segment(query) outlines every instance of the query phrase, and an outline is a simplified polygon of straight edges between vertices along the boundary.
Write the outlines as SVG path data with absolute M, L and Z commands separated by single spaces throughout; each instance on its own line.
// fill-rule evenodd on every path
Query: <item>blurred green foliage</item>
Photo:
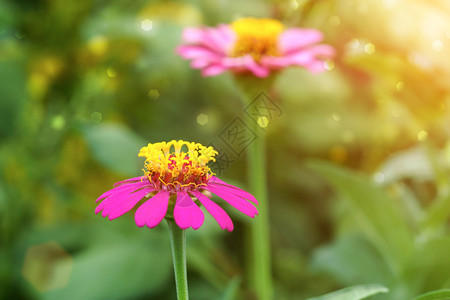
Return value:
M 373 299 L 408 299 L 431 290 L 450 288 L 449 182 L 450 58 L 450 7 L 446 0 L 379 0 L 177 1 L 110 1 L 2 0 L 0 8 L 0 299 L 175 299 L 169 243 L 165 223 L 152 230 L 136 228 L 131 213 L 112 222 L 94 215 L 95 199 L 117 181 L 141 174 L 142 160 L 137 157 L 139 148 L 149 142 L 177 139 L 191 140 L 209 144 L 233 118 L 244 113 L 230 74 L 204 79 L 174 52 L 184 26 L 213 25 L 243 16 L 275 17 L 289 26 L 314 27 L 324 31 L 325 41 L 337 49 L 336 59 L 328 64 L 330 71 L 316 76 L 300 69 L 291 68 L 280 73 L 269 95 L 285 112 L 268 126 L 272 245 L 276 299 L 306 299 L 349 286 L 376 284 L 387 287 L 390 293 L 375 295 Z M 188 230 L 188 264 L 191 299 L 253 299 L 245 280 L 245 231 L 247 219 L 227 208 L 236 224 L 234 233 L 222 233 L 210 216 L 199 231 Z M 235 160 L 221 176 L 245 188 L 245 158 Z M 208 115 L 208 123 L 196 123 L 199 114 Z

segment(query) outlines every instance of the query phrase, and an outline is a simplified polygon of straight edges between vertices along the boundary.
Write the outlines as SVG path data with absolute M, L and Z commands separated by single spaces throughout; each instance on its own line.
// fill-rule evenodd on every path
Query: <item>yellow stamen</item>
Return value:
M 231 56 L 236 57 L 243 56 L 248 54 L 252 55 L 255 61 L 259 61 L 263 55 L 273 56 L 277 56 L 280 54 L 278 50 L 278 37 L 285 27 L 278 20 L 270 19 L 242 18 L 232 23 L 231 28 L 237 33 L 237 39 L 233 50 L 232 51 Z
M 214 157 L 218 152 L 211 147 L 206 147 L 198 143 L 187 142 L 181 140 L 177 141 L 173 140 L 167 143 L 165 142 L 150 144 L 140 149 L 139 157 L 146 157 L 144 172 L 148 179 L 155 184 L 163 183 L 165 185 L 171 184 L 174 186 L 187 186 L 191 185 L 196 186 L 204 184 L 213 175 L 210 169 L 207 165 L 208 162 L 215 161 Z

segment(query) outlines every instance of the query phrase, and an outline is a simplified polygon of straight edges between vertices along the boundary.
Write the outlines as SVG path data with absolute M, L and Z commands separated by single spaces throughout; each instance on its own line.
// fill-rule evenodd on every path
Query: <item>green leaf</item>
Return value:
M 392 272 L 372 244 L 368 243 L 364 236 L 353 234 L 347 234 L 340 237 L 331 245 L 320 248 L 314 252 L 312 267 L 316 270 L 324 272 L 331 275 L 335 278 L 343 285 L 349 285 L 376 282 L 387 285 L 394 280 Z
M 0 90 L 0 137 L 13 135 L 16 125 L 16 120 L 23 105 L 26 96 L 25 89 L 25 76 L 22 64 L 18 62 L 7 61 L 5 62 L 0 62 L 0 82 L 2 82 L 2 87 Z
M 330 182 L 340 196 L 345 199 L 349 206 L 348 212 L 357 215 L 358 227 L 354 228 L 368 236 L 386 260 L 394 270 L 400 270 L 402 265 L 407 262 L 414 248 L 413 239 L 413 235 L 402 215 L 399 208 L 395 206 L 395 200 L 389 197 L 381 188 L 377 186 L 362 174 L 359 174 L 325 162 L 314 161 L 307 164 L 310 168 L 322 175 Z
M 443 290 L 438 290 L 425 293 L 414 298 L 413 300 L 430 300 L 439 299 L 441 300 L 446 299 L 450 299 L 450 289 L 441 289 Z
M 222 300 L 232 300 L 236 298 L 236 295 L 238 291 L 240 283 L 241 283 L 241 278 L 238 276 L 236 276 L 229 282 L 223 294 L 219 299 Z
M 138 157 L 138 155 L 140 148 L 146 145 L 144 140 L 129 129 L 123 125 L 110 123 L 87 127 L 83 131 L 86 140 L 94 158 L 102 165 L 118 173 L 130 176 L 136 176 L 142 173 L 139 171 L 143 168 L 143 162 Z
M 355 300 L 364 299 L 371 296 L 381 293 L 387 293 L 389 290 L 385 287 L 381 285 L 375 284 L 371 284 L 367 285 L 361 285 L 345 288 L 328 294 L 313 298 L 308 299 L 311 300 Z
M 450 252 L 450 237 L 431 238 L 424 235 L 421 237 L 423 242 L 417 248 L 414 256 L 410 263 L 405 270 L 405 276 L 415 288 L 415 294 L 421 292 L 433 290 L 448 286 L 448 280 L 450 277 L 450 256 L 448 255 Z
M 79 254 L 74 257 L 69 282 L 64 288 L 47 292 L 42 299 L 50 300 L 57 299 L 89 299 L 94 300 L 99 299 L 129 299 L 139 296 L 157 293 L 164 288 L 169 279 L 172 269 L 170 262 L 170 254 L 169 245 L 149 245 L 130 243 L 125 244 L 104 246 L 92 248 Z

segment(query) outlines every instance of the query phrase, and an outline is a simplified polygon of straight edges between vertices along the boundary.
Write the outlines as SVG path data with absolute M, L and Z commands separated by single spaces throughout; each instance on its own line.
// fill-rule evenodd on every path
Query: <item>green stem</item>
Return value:
M 259 214 L 252 223 L 250 229 L 250 250 L 247 254 L 247 259 L 250 268 L 249 281 L 250 286 L 256 294 L 258 300 L 268 300 L 273 298 L 273 289 L 271 271 L 270 237 L 269 216 L 269 206 L 267 192 L 266 161 L 265 133 L 251 117 L 247 115 L 246 123 L 254 132 L 258 138 L 248 146 L 247 156 L 248 170 L 247 168 L 250 192 L 254 195 L 259 202 L 258 210 Z M 276 74 L 264 79 L 248 76 L 243 75 L 234 77 L 242 94 L 244 106 L 246 107 L 253 102 L 260 92 L 268 90 L 272 85 L 276 77 Z
M 248 155 L 248 176 L 251 191 L 259 202 L 258 210 L 259 214 L 256 219 L 252 222 L 251 233 L 252 252 L 251 255 L 252 262 L 251 263 L 251 284 L 257 295 L 259 300 L 265 300 L 272 299 L 271 257 L 270 250 L 270 236 L 267 189 L 266 166 L 265 137 L 262 132 L 257 139 L 249 146 Z
M 186 260 L 186 244 L 185 231 L 178 226 L 173 219 L 166 219 L 168 224 L 169 229 L 173 260 L 175 277 L 177 296 L 177 300 L 189 300 L 188 293 L 187 277 Z

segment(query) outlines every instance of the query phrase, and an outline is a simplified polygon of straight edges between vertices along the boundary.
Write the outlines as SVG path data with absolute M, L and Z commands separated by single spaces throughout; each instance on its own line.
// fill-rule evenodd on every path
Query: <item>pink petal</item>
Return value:
M 198 58 L 214 60 L 220 60 L 225 55 L 220 55 L 209 49 L 205 47 L 201 46 L 199 46 L 184 45 L 176 48 L 176 52 L 181 56 L 186 59 L 196 59 Z
M 238 71 L 243 71 L 247 70 L 252 72 L 256 76 L 261 78 L 266 77 L 270 74 L 270 70 L 264 66 L 257 64 L 251 55 L 246 55 L 239 57 L 228 57 L 223 59 L 222 63 L 224 67 L 232 68 Z
M 249 193 L 235 186 L 229 184 L 225 182 L 214 176 L 212 176 L 208 183 L 208 185 L 213 185 L 213 187 L 217 187 L 222 188 L 226 191 L 232 193 L 248 200 L 258 205 L 259 204 L 255 197 Z
M 319 60 L 316 60 L 305 66 L 303 67 L 308 70 L 312 73 L 314 74 L 322 72 L 326 70 L 324 62 Z
M 107 191 L 98 197 L 95 202 L 96 203 L 101 200 L 114 194 L 127 189 L 132 189 L 131 187 L 127 186 L 119 186 Z
M 193 192 L 192 194 L 200 201 L 205 208 L 215 219 L 218 223 L 222 230 L 226 229 L 231 232 L 232 231 L 234 227 L 231 219 L 225 211 L 225 210 L 218 205 L 200 192 Z
M 316 57 L 323 58 L 332 58 L 335 54 L 335 50 L 332 46 L 324 44 L 320 44 L 308 48 L 308 49 L 305 50 L 311 53 Z
M 271 56 L 266 56 L 261 59 L 261 63 L 269 68 L 281 68 L 293 65 L 304 67 L 308 69 L 312 68 L 316 71 L 320 66 L 320 71 L 324 70 L 323 60 L 326 59 L 332 58 L 335 52 L 333 47 L 326 45 L 317 45 L 312 47 L 294 52 L 288 55 L 284 56 L 277 57 Z
M 230 29 L 228 25 L 220 25 L 216 28 L 207 28 L 207 33 L 206 38 L 210 46 L 214 49 L 219 53 L 224 54 L 228 52 L 232 47 L 236 38 L 234 31 Z
M 116 187 L 104 193 L 99 197 L 97 198 L 95 202 L 97 203 L 98 201 L 102 199 L 110 196 L 116 193 L 120 192 L 124 190 L 130 190 L 135 189 L 135 190 L 142 187 L 148 186 L 150 185 L 148 181 L 146 182 L 139 182 L 124 184 Z
M 178 226 L 182 229 L 186 229 L 191 227 L 195 230 L 201 227 L 204 221 L 204 215 L 200 208 L 193 201 L 189 195 L 185 192 L 179 192 L 177 195 L 177 199 L 176 204 L 174 210 L 174 219 Z
M 136 177 L 128 179 L 123 181 L 117 182 L 114 184 L 114 187 L 117 187 L 124 184 L 131 183 L 138 181 L 142 181 L 147 180 L 148 182 L 148 179 L 143 176 L 138 176 L 140 177 Z
M 207 67 L 202 70 L 202 76 L 208 77 L 206 76 L 215 76 L 225 72 L 227 69 L 227 68 L 220 65 L 212 65 Z
M 121 201 L 122 198 L 125 197 L 133 192 L 138 188 L 133 187 L 125 188 L 121 189 L 121 190 L 116 192 L 105 199 L 99 204 L 95 210 L 95 212 L 96 214 L 102 210 L 108 205 L 111 203 L 114 203 L 118 201 Z
M 157 226 L 162 220 L 165 216 L 167 212 L 168 204 L 170 193 L 166 191 L 159 191 L 155 196 L 148 200 L 137 209 L 135 216 L 135 221 L 138 227 L 142 227 L 146 225 L 150 228 Z
M 277 69 L 286 67 L 295 64 L 294 61 L 291 56 L 275 57 L 277 56 L 266 56 L 261 59 L 261 63 L 269 68 L 273 69 Z
M 202 43 L 204 34 L 204 29 L 199 28 L 187 27 L 189 28 L 185 28 L 182 33 L 182 38 L 184 42 L 191 44 L 197 44 Z
M 286 30 L 280 34 L 279 41 L 279 47 L 281 50 L 282 54 L 288 54 L 291 52 L 301 49 L 305 47 L 319 42 L 323 39 L 323 35 L 320 31 L 313 29 L 304 29 L 292 28 Z
M 198 59 L 196 59 L 191 62 L 191 67 L 194 69 L 202 69 L 207 67 L 213 63 L 214 61 L 210 59 L 206 59 L 200 58 Z
M 215 28 L 208 27 L 202 28 L 186 28 L 183 32 L 183 39 L 187 44 L 203 46 L 206 47 L 215 52 L 224 55 L 228 51 L 234 42 L 235 36 L 234 32 L 226 25 L 220 25 Z
M 251 217 L 255 217 L 258 213 L 257 209 L 251 204 L 244 199 L 231 193 L 225 191 L 221 189 L 209 186 L 208 185 L 205 189 L 215 194 L 243 213 Z
M 145 195 L 155 190 L 145 189 L 140 191 L 130 194 L 128 198 L 120 204 L 115 206 L 111 206 L 111 209 L 107 209 L 110 207 L 104 208 L 106 209 L 102 212 L 104 213 L 110 216 L 108 216 L 109 220 L 112 220 L 117 218 L 128 212 L 138 203 L 143 199 Z

